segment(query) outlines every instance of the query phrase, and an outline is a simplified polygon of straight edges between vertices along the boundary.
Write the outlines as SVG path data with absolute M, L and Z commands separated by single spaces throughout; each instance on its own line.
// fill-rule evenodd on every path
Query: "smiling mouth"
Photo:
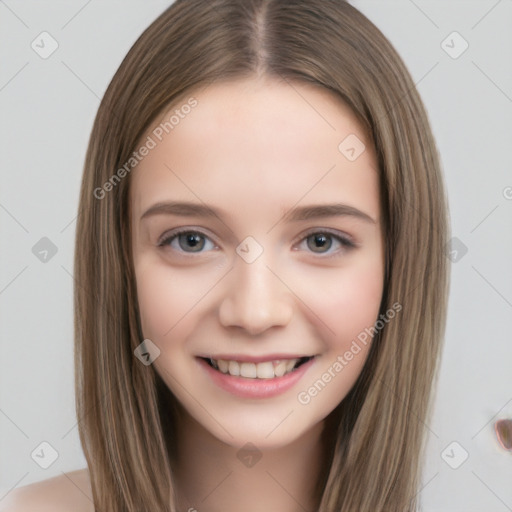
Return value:
M 227 360 L 208 358 L 201 358 L 210 366 L 214 369 L 222 373 L 237 377 L 242 377 L 250 379 L 271 379 L 284 376 L 294 371 L 305 363 L 311 360 L 315 356 L 268 361 L 257 363 Z

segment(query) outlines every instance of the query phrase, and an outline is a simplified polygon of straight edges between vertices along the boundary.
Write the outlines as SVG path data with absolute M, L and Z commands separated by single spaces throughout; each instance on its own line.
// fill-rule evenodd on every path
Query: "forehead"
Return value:
M 169 199 L 170 193 L 174 199 L 212 202 L 227 201 L 240 209 L 259 198 L 266 203 L 293 204 L 306 195 L 309 201 L 354 199 L 368 203 L 378 197 L 374 150 L 356 117 L 347 105 L 331 91 L 313 84 L 281 81 L 264 78 L 215 83 L 184 95 L 149 128 L 142 140 L 151 138 L 156 145 L 137 166 L 132 175 L 131 193 L 135 214 L 152 203 Z M 377 215 L 377 204 L 367 206 Z M 357 158 L 352 154 L 343 153 L 355 148 Z

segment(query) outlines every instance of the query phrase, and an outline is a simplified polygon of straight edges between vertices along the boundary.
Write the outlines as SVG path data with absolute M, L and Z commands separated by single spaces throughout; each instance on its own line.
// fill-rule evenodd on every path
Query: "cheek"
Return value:
M 380 271 L 367 271 L 353 274 L 342 280 L 339 286 L 338 295 L 338 300 L 333 302 L 332 306 L 324 305 L 329 314 L 329 321 L 335 324 L 335 329 L 341 336 L 341 340 L 346 342 L 348 338 L 353 339 L 366 328 L 374 324 L 377 318 L 381 301 L 383 289 L 383 277 Z
M 331 412 L 346 396 L 355 383 L 362 370 L 370 349 L 372 339 L 370 329 L 374 326 L 378 316 L 383 288 L 383 273 L 379 264 L 351 270 L 345 273 L 337 271 L 331 275 L 317 276 L 315 280 L 316 285 L 308 295 L 308 306 L 316 315 L 309 313 L 308 318 L 309 322 L 315 325 L 320 333 L 319 338 L 323 340 L 323 354 L 316 371 L 310 378 L 304 382 L 297 396 L 297 401 L 318 418 L 322 418 Z
M 173 339 L 183 339 L 192 328 L 192 324 L 197 320 L 197 316 L 202 314 L 208 303 L 208 295 L 222 276 L 223 270 L 219 268 L 214 271 L 197 267 L 186 270 L 182 269 L 173 271 L 164 262 L 149 257 L 147 261 L 140 261 L 135 269 L 137 284 L 137 290 L 142 329 L 145 337 L 163 342 Z
M 357 336 L 367 328 L 373 325 L 378 317 L 383 289 L 383 274 L 381 266 L 378 262 L 374 265 L 362 265 L 358 267 L 344 270 L 338 269 L 321 273 L 316 272 L 308 278 L 303 276 L 300 295 L 305 305 L 304 314 L 308 314 L 309 321 L 318 327 L 325 342 L 331 346 L 326 349 L 345 350 Z

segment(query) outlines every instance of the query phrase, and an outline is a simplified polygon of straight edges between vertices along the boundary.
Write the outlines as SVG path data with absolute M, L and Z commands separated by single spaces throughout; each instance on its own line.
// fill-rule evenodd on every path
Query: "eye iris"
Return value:
M 204 246 L 204 237 L 197 233 L 188 233 L 184 233 L 179 235 L 179 244 L 182 249 L 187 250 L 191 249 L 193 250 L 188 252 L 193 252 L 200 251 Z
M 318 233 L 320 234 L 315 234 L 308 237 L 308 246 L 312 251 L 317 252 L 323 252 L 323 249 L 327 250 L 331 247 L 332 243 L 330 236 L 322 233 Z

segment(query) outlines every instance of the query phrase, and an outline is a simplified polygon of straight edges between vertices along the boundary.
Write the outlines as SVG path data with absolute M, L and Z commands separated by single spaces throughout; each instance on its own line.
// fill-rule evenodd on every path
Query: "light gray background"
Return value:
M 23 485 L 86 466 L 79 442 L 74 411 L 72 326 L 73 248 L 78 194 L 86 145 L 99 102 L 118 65 L 141 32 L 170 4 L 168 0 L 134 1 L 72 1 L 0 0 L 0 124 L 1 158 L 0 221 L 1 228 L 0 303 L 1 360 L 0 387 L 0 499 L 14 486 Z M 433 418 L 426 426 L 429 438 L 421 501 L 424 512 L 497 512 L 512 511 L 512 453 L 499 448 L 492 425 L 499 418 L 512 418 L 512 351 L 510 322 L 512 314 L 512 170 L 511 141 L 512 105 L 512 1 L 398 0 L 353 0 L 353 4 L 366 14 L 390 39 L 404 59 L 426 104 L 442 158 L 452 217 L 452 235 L 460 240 L 453 273 L 446 340 Z M 60 46 L 48 59 L 42 59 L 30 46 L 43 30 L 49 32 Z M 47 469 L 40 468 L 30 454 L 45 440 L 58 452 L 58 459 Z M 50 238 L 58 252 L 44 264 L 31 250 L 42 237 Z M 442 47 L 454 54 L 462 48 L 463 40 L 449 35 L 456 30 L 470 46 L 459 58 L 452 58 Z

